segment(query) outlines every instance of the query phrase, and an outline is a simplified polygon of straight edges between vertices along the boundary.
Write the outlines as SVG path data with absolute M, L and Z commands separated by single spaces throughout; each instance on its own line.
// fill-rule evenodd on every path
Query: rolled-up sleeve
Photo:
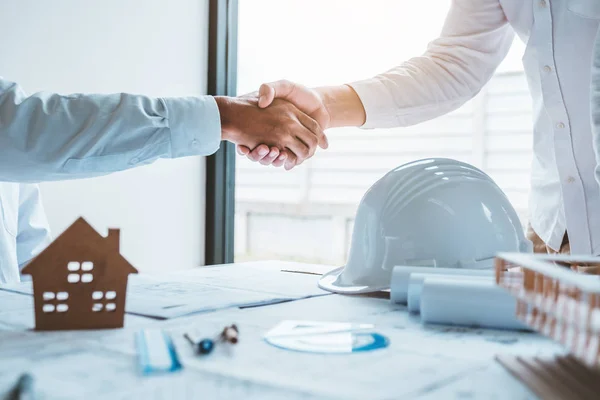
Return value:
M 218 150 L 221 138 L 221 132 L 219 111 L 213 98 L 208 96 L 173 98 L 154 98 L 124 93 L 116 94 L 64 95 L 42 92 L 28 96 L 18 84 L 0 78 L 0 181 L 34 182 L 98 176 L 150 163 L 160 158 L 172 158 L 195 155 L 209 155 Z
M 366 112 L 366 121 L 362 128 L 380 128 L 413 125 L 439 116 L 454 110 L 476 95 L 490 78 L 510 49 L 514 35 L 498 0 L 454 0 L 451 6 L 439 38 L 430 43 L 427 50 L 422 56 L 414 58 L 384 73 L 369 79 L 350 84 L 361 100 Z

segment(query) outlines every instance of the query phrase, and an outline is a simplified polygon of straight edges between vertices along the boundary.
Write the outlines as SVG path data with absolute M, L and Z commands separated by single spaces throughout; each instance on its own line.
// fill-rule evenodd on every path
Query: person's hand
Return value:
M 281 151 L 276 147 L 270 147 L 264 144 L 261 144 L 253 150 L 259 155 L 260 159 L 256 161 L 263 165 L 267 166 L 272 165 L 276 167 L 280 167 L 283 166 L 288 157 L 288 154 L 285 150 Z M 247 155 L 250 151 L 247 146 L 237 145 L 236 147 L 238 154 L 243 156 Z M 258 102 L 259 92 L 255 91 L 238 97 L 242 98 L 253 99 Z
M 261 85 L 258 95 L 258 103 L 259 107 L 264 108 L 269 107 L 276 98 L 287 100 L 292 103 L 299 109 L 315 119 L 323 130 L 328 128 L 330 124 L 330 116 L 319 93 L 313 89 L 285 80 L 278 81 Z M 242 155 L 246 155 L 250 160 L 259 162 L 264 165 L 269 165 L 280 166 L 285 163 L 286 169 L 290 169 L 302 162 L 302 160 L 293 160 L 285 151 L 279 154 L 265 144 L 262 144 L 252 150 L 252 148 L 238 144 L 238 153 Z M 323 135 L 323 140 L 319 142 L 319 146 L 325 150 L 328 146 L 327 138 Z
M 258 108 L 258 99 L 249 97 L 215 97 L 220 113 L 223 139 L 253 149 L 262 144 L 277 149 L 280 153 L 284 151 L 287 157 L 285 161 L 286 170 L 310 157 L 314 154 L 319 143 L 325 140 L 325 134 L 318 123 L 291 103 L 283 100 L 274 100 L 270 107 L 263 109 Z

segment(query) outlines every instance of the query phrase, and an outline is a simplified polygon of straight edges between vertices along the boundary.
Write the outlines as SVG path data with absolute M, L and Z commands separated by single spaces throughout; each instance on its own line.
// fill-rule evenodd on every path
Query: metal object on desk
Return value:
M 195 339 L 191 334 L 185 332 L 184 336 L 194 349 L 195 353 L 202 355 L 210 354 L 213 350 L 217 342 L 224 342 L 232 344 L 237 344 L 239 340 L 239 330 L 237 325 L 233 324 L 225 327 L 215 338 L 207 338 L 200 340 Z
M 232 324 L 232 325 L 224 328 L 220 335 L 220 339 L 223 341 L 228 342 L 232 344 L 236 344 L 238 342 L 239 332 L 238 328 L 235 324 Z

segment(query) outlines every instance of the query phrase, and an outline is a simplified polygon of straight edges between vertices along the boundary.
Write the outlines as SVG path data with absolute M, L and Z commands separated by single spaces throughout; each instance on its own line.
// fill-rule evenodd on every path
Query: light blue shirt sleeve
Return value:
M 17 84 L 0 77 L 0 181 L 23 182 L 35 182 L 89 177 L 102 175 L 150 163 L 160 158 L 172 158 L 196 155 L 210 155 L 218 150 L 221 139 L 220 115 L 215 100 L 210 96 L 167 98 L 156 98 L 122 93 L 118 94 L 83 94 L 61 95 L 53 93 L 41 92 L 29 95 Z

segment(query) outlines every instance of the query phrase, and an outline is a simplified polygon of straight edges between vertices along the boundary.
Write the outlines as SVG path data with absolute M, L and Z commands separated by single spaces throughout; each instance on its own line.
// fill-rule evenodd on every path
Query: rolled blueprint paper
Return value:
M 423 267 L 415 266 L 397 266 L 393 269 L 391 281 L 391 301 L 394 303 L 406 304 L 409 284 L 409 278 L 411 273 L 425 273 L 441 275 L 457 275 L 480 276 L 494 276 L 494 270 L 480 270 L 470 269 L 448 268 Z
M 409 277 L 409 284 L 407 292 L 407 306 L 409 312 L 414 313 L 420 313 L 420 299 L 424 282 L 426 278 L 436 278 L 462 281 L 471 280 L 489 282 L 493 283 L 495 278 L 492 276 L 482 276 L 460 275 L 441 275 L 426 273 L 411 273 Z
M 516 299 L 503 289 L 494 283 L 481 280 L 452 280 L 435 277 L 425 279 L 421 295 L 421 318 L 424 323 L 428 323 L 484 327 L 488 328 L 522 330 L 531 330 L 516 318 Z

